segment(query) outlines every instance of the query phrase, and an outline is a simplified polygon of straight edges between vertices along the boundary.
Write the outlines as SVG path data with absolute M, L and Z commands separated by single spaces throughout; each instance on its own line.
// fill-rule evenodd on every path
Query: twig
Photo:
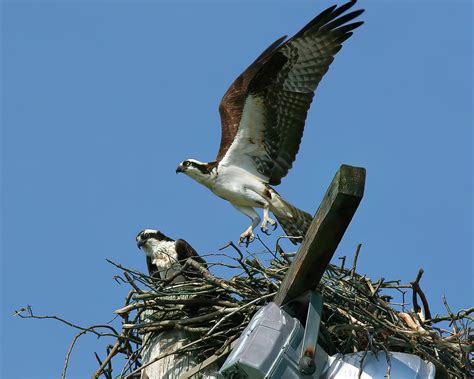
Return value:
M 207 332 L 206 336 L 208 336 L 212 334 L 212 332 L 226 320 L 235 314 L 250 306 L 255 304 L 263 300 L 264 299 L 272 297 L 277 293 L 275 292 L 268 294 L 260 297 L 236 309 L 230 313 L 225 316 L 220 320 Z
M 225 290 L 235 293 L 242 296 L 245 296 L 243 292 L 233 286 L 229 284 L 225 281 L 221 279 L 219 279 L 214 276 L 205 269 L 198 263 L 191 259 L 187 259 L 186 263 L 192 266 L 201 273 L 201 274 L 205 279 L 214 284 L 224 289 Z
M 56 316 L 38 316 L 33 314 L 32 308 L 29 304 L 27 307 L 15 312 L 14 315 L 23 318 L 46 319 L 53 319 L 61 322 L 69 326 L 82 331 L 89 332 L 94 334 L 98 337 L 116 337 L 119 335 L 113 327 L 109 325 L 94 325 L 86 328 L 72 323 L 66 320 Z M 99 328 L 110 329 L 113 333 L 104 333 L 98 332 L 94 330 Z M 22 314 L 27 310 L 28 315 Z
M 418 304 L 417 299 L 417 294 L 419 295 L 423 305 L 424 311 L 424 318 L 427 319 L 425 318 L 431 319 L 431 314 L 428 303 L 426 297 L 424 293 L 421 289 L 419 285 L 419 283 L 423 274 L 424 271 L 421 267 L 414 282 L 409 283 L 412 285 L 413 291 L 413 305 L 415 310 L 418 314 L 421 310 L 421 309 Z
M 222 253 L 208 254 L 208 266 L 232 274 L 225 278 L 216 277 L 198 263 L 191 260 L 183 262 L 175 277 L 165 280 L 154 278 L 140 272 L 109 261 L 121 271 L 119 282 L 129 287 L 124 303 L 116 312 L 121 318 L 120 335 L 114 325 L 102 324 L 85 328 L 55 316 L 35 316 L 30 306 L 19 310 L 15 315 L 23 318 L 54 319 L 78 330 L 67 352 L 63 372 L 64 378 L 73 349 L 81 335 L 91 332 L 98 337 L 108 336 L 114 339 L 113 344 L 107 347 L 106 357 L 103 361 L 96 355 L 99 369 L 95 373 L 109 379 L 118 374 L 112 374 L 112 364 L 122 353 L 126 358 L 118 377 L 135 377 L 145 367 L 171 354 L 188 354 L 199 362 L 221 351 L 240 335 L 256 310 L 271 299 L 275 290 L 287 271 L 294 253 L 285 253 L 277 243 L 276 255 L 261 241 L 265 250 L 261 252 L 248 252 L 249 256 L 245 259 L 243 251 L 231 243 L 227 245 L 237 252 L 237 257 Z M 352 266 L 346 269 L 344 259 L 339 266 L 329 265 L 318 287 L 325 300 L 322 321 L 320 345 L 331 354 L 361 352 L 361 368 L 369 351 L 392 350 L 415 354 L 446 368 L 451 377 L 468 376 L 468 368 L 471 364 L 468 356 L 472 343 L 469 338 L 472 328 L 474 307 L 453 313 L 443 298 L 449 315 L 431 317 L 427 301 L 418 285 L 422 275 L 419 271 L 416 281 L 407 284 L 397 280 L 373 280 L 356 272 L 361 245 L 357 245 Z M 175 350 L 155 358 L 141 367 L 140 356 L 156 334 L 171 329 L 188 332 L 188 336 L 196 339 Z M 416 302 L 420 298 L 427 318 L 418 320 L 417 314 L 404 311 L 406 289 L 413 289 L 413 307 L 419 309 Z M 198 276 L 177 284 L 175 280 L 181 273 L 186 276 L 187 268 Z M 437 323 L 449 321 L 455 330 L 447 330 Z M 402 312 L 392 307 L 397 304 L 402 307 Z M 387 360 L 388 366 L 386 376 L 390 376 L 390 365 Z
M 357 266 L 357 262 L 358 258 L 362 245 L 363 244 L 358 244 L 354 255 L 353 261 L 352 268 L 350 272 L 350 276 L 353 277 Z
M 108 355 L 104 360 L 96 372 L 94 373 L 93 378 L 95 379 L 99 378 L 99 377 L 104 369 L 108 364 L 113 357 L 115 355 L 116 355 L 121 345 L 120 340 L 118 340 L 110 351 Z
M 233 242 L 234 241 L 229 241 L 226 245 L 220 248 L 219 247 L 219 251 L 225 250 L 226 248 L 231 247 L 236 251 L 239 257 L 240 258 L 235 258 L 247 274 L 250 279 L 254 281 L 254 277 L 253 275 L 244 263 L 244 261 L 243 263 L 244 257 L 241 251 Z M 259 237 L 256 238 L 260 239 Z
M 425 323 L 437 323 L 441 321 L 445 321 L 458 320 L 464 318 L 466 318 L 471 321 L 474 322 L 474 318 L 469 316 L 470 314 L 474 312 L 474 307 L 469 308 L 461 310 L 456 313 L 458 314 L 453 314 L 446 316 L 440 316 L 434 317 L 425 321 Z
M 87 333 L 87 331 L 85 330 L 83 330 L 74 336 L 66 355 L 64 364 L 61 376 L 62 379 L 64 379 L 66 376 L 67 371 L 70 357 L 75 344 L 79 337 Z

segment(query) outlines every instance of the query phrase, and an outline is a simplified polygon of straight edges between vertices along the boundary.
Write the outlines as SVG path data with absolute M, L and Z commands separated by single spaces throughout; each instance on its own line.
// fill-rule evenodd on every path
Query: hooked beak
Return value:
M 144 241 L 143 243 L 140 239 L 140 241 L 137 241 L 137 246 L 140 250 L 144 244 Z
M 179 165 L 176 169 L 176 174 L 181 173 L 182 173 L 186 170 L 185 169 L 182 165 Z

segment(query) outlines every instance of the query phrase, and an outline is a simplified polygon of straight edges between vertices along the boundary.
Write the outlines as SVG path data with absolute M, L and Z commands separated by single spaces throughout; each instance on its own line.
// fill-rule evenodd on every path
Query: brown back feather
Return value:
M 344 41 L 352 35 L 352 31 L 364 23 L 362 22 L 347 24 L 364 11 L 358 10 L 342 15 L 357 2 L 353 0 L 339 7 L 333 6 L 322 12 L 291 38 L 283 43 L 285 36 L 275 42 L 237 78 L 223 97 L 219 109 L 221 116 L 222 130 L 221 145 L 216 159 L 218 163 L 224 156 L 233 142 L 238 131 L 246 99 L 250 94 L 264 103 L 264 134 L 262 150 L 254 155 L 247 154 L 253 160 L 256 170 L 273 185 L 279 184 L 290 168 L 295 160 L 303 133 L 307 113 L 312 101 L 315 90 Z M 248 142 L 243 140 L 239 143 L 244 144 Z M 240 147 L 236 146 L 236 152 Z
M 239 75 L 229 88 L 223 97 L 219 106 L 219 111 L 221 118 L 221 141 L 219 150 L 215 161 L 220 161 L 224 156 L 232 143 L 239 127 L 245 101 L 248 94 L 248 88 L 249 84 L 256 74 L 269 58 L 280 46 L 287 36 L 283 36 L 270 45 L 241 75 Z

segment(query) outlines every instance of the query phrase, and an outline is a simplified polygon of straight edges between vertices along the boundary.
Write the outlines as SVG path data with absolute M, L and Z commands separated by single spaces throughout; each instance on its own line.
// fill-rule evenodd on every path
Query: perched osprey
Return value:
M 136 238 L 138 248 L 145 251 L 149 275 L 153 277 L 158 277 L 162 279 L 166 279 L 170 277 L 180 270 L 182 266 L 188 258 L 191 258 L 207 269 L 206 263 L 198 254 L 191 245 L 182 239 L 174 240 L 166 236 L 158 230 L 147 229 L 140 232 Z M 175 283 L 185 281 L 185 276 L 192 277 L 197 275 L 190 269 L 183 274 L 178 276 L 172 281 Z
M 278 185 L 291 167 L 299 148 L 307 115 L 315 90 L 344 41 L 352 35 L 352 31 L 364 22 L 350 22 L 364 11 L 358 10 L 343 14 L 355 4 L 355 0 L 338 7 L 335 5 L 325 10 L 291 38 L 282 37 L 269 46 L 234 82 L 225 94 L 219 106 L 222 127 L 220 147 L 215 161 L 206 163 L 193 159 L 188 159 L 180 163 L 175 172 L 184 173 L 208 188 L 218 196 L 228 201 L 238 210 L 251 218 L 252 224 L 240 235 L 240 242 L 250 243 L 254 238 L 253 230 L 260 224 L 260 218 L 254 208 L 263 208 L 262 232 L 268 233 L 268 224 L 276 228 L 276 221 L 268 216 L 272 211 L 287 236 L 304 237 L 312 219 L 311 215 L 294 207 L 282 198 L 270 185 Z

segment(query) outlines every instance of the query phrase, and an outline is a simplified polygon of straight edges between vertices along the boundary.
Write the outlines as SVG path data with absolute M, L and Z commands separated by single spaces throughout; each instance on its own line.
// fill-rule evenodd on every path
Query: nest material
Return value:
M 114 312 L 122 318 L 120 328 L 105 324 L 82 327 L 56 316 L 36 316 L 29 305 L 14 314 L 22 318 L 55 319 L 78 330 L 67 353 L 61 378 L 65 378 L 71 352 L 79 337 L 87 333 L 113 339 L 113 344 L 108 346 L 105 358 L 96 356 L 99 366 L 93 377 L 103 376 L 107 379 L 117 377 L 138 378 L 144 366 L 140 359 L 145 346 L 153 336 L 164 331 L 175 330 L 185 331 L 190 340 L 176 349 L 155 358 L 150 364 L 170 354 L 191 354 L 199 361 L 222 352 L 239 337 L 256 311 L 271 300 L 278 290 L 295 254 L 286 254 L 277 244 L 274 252 L 257 238 L 265 249 L 260 254 L 245 254 L 231 242 L 223 248 L 225 252 L 206 256 L 210 272 L 191 259 L 183 263 L 183 270 L 167 280 L 160 280 L 111 262 L 122 271 L 115 281 L 131 286 L 123 307 Z M 324 297 L 324 306 L 318 343 L 330 354 L 377 351 L 396 351 L 414 354 L 435 364 L 439 373 L 454 378 L 474 377 L 472 326 L 474 307 L 453 313 L 443 297 L 447 316 L 432 316 L 425 296 L 420 287 L 421 269 L 413 282 L 403 284 L 398 280 L 387 281 L 382 278 L 375 281 L 356 272 L 359 244 L 351 267 L 345 268 L 345 257 L 341 258 L 341 266 L 329 265 L 317 289 Z M 125 354 L 126 362 L 118 372 L 111 366 L 118 354 Z M 192 270 L 193 278 L 183 283 L 174 283 L 174 279 Z M 219 278 L 211 272 L 229 272 L 230 279 Z
M 472 375 L 472 340 L 471 329 L 473 307 L 453 314 L 444 298 L 448 315 L 432 317 L 426 298 L 419 284 L 423 271 L 420 271 L 415 281 L 404 285 L 398 281 L 372 280 L 355 272 L 359 245 L 351 268 L 344 267 L 345 257 L 340 266 L 330 265 L 317 289 L 324 297 L 324 307 L 321 325 L 319 343 L 329 354 L 377 351 L 396 351 L 414 354 L 434 363 L 439 371 L 445 370 L 452 377 L 459 378 Z M 255 312 L 262 306 L 271 301 L 288 269 L 294 254 L 285 254 L 277 244 L 276 252 L 266 248 L 266 256 L 272 255 L 268 264 L 263 263 L 265 255 L 251 255 L 246 258 L 238 247 L 230 242 L 225 248 L 233 248 L 233 253 L 211 257 L 217 262 L 210 262 L 211 271 L 215 271 L 216 266 L 224 266 L 236 274 L 229 279 L 218 278 L 207 271 L 194 261 L 188 260 L 183 266 L 183 273 L 190 269 L 201 271 L 202 277 L 181 284 L 172 284 L 172 277 L 164 282 L 114 264 L 123 271 L 123 279 L 133 287 L 124 307 L 115 312 L 125 319 L 122 327 L 127 336 L 136 339 L 148 333 L 159 333 L 166 330 L 175 329 L 189 332 L 190 341 L 176 353 L 192 353 L 201 360 L 221 352 L 233 341 L 238 338 Z M 406 296 L 411 295 L 411 310 L 407 309 Z M 139 348 L 132 358 L 139 359 Z M 418 303 L 418 296 L 421 300 L 422 308 Z

